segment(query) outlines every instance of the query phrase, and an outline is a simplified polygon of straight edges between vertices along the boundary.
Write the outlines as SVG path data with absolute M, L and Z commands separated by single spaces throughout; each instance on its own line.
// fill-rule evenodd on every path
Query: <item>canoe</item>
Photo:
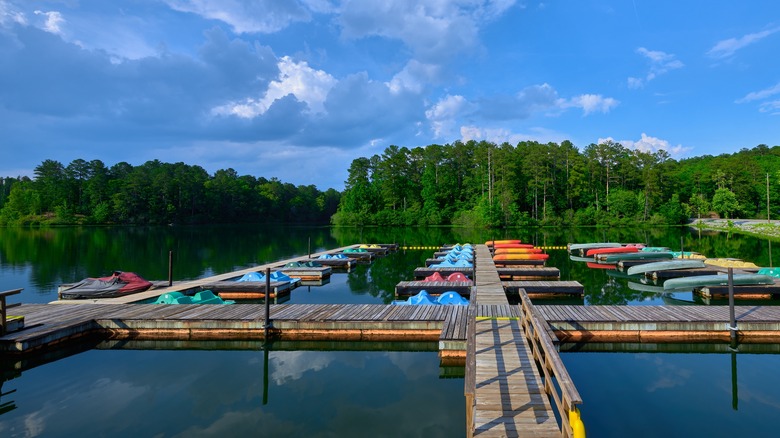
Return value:
M 547 254 L 498 254 L 493 257 L 493 261 L 516 260 L 547 260 L 550 256 Z
M 544 251 L 540 248 L 496 248 L 494 255 L 505 254 L 522 254 L 537 253 L 541 253 Z
M 506 239 L 502 240 L 490 240 L 485 242 L 485 245 L 490 246 L 498 244 L 517 244 L 522 243 L 521 240 L 517 239 Z
M 616 248 L 624 246 L 620 243 L 610 242 L 601 242 L 599 243 L 589 243 L 569 244 L 569 251 L 573 251 L 593 249 L 600 248 Z
M 503 248 L 532 248 L 535 246 L 531 244 L 515 243 L 497 243 L 492 247 L 496 249 Z
M 677 260 L 647 263 L 630 267 L 627 271 L 628 275 L 642 274 L 652 272 L 682 269 L 692 269 L 705 267 L 704 261 L 698 260 L 689 260 Z
M 728 285 L 728 275 L 719 274 L 717 275 L 708 275 L 685 277 L 670 279 L 664 282 L 664 290 L 677 289 L 689 289 L 710 286 L 724 286 Z M 774 284 L 775 280 L 773 277 L 767 275 L 751 274 L 733 274 L 733 283 L 735 286 L 740 285 L 769 285 Z
M 627 253 L 631 253 L 638 252 L 639 248 L 635 246 L 622 246 L 620 247 L 598 248 L 588 250 L 585 255 L 588 256 L 593 256 L 601 254 L 610 254 Z
M 597 260 L 603 263 L 616 263 L 623 260 L 648 260 L 671 259 L 674 257 L 671 253 L 651 252 L 636 252 L 632 253 L 606 254 L 598 255 Z
M 667 247 L 644 247 L 640 249 L 642 250 L 640 251 L 649 252 L 667 252 L 671 250 Z
M 676 259 L 697 259 L 702 260 L 708 258 L 701 253 L 695 252 L 672 251 L 672 253 Z
M 762 268 L 758 270 L 758 274 L 771 276 L 776 278 L 780 278 L 780 268 Z
M 723 258 L 709 258 L 704 260 L 705 264 L 715 266 L 724 267 L 729 268 L 727 267 L 746 269 L 756 269 L 760 267 L 751 262 L 746 262 L 742 260 L 737 259 Z
M 571 255 L 569 257 L 571 261 L 582 262 L 594 262 L 595 264 L 595 259 L 591 257 L 583 257 Z
M 614 264 L 605 264 L 588 262 L 586 264 L 588 268 L 597 269 L 616 269 L 616 265 Z

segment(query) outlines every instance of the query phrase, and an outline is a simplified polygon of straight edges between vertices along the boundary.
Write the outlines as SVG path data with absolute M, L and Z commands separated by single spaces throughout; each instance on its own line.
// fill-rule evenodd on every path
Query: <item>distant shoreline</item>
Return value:
M 761 237 L 774 240 L 780 240 L 780 220 L 774 220 L 768 221 L 764 219 L 692 219 L 689 223 L 690 227 L 697 228 L 739 233 Z

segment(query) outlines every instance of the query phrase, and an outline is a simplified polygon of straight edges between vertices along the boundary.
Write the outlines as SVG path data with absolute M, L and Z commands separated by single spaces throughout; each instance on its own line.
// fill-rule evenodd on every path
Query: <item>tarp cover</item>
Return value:
M 153 284 L 133 272 L 129 272 L 115 271 L 110 277 L 91 278 L 87 278 L 64 290 L 60 294 L 62 299 L 75 299 L 108 298 L 122 296 L 143 291 L 149 289 Z

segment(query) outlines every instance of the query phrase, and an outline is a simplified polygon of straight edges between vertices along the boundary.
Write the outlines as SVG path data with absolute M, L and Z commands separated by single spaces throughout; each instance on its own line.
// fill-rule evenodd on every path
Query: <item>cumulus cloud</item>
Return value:
M 54 34 L 62 34 L 61 26 L 65 21 L 60 12 L 54 11 L 50 11 L 46 12 L 39 10 L 35 10 L 33 14 L 43 16 L 45 19 L 43 25 L 43 29 L 47 31 Z
M 446 95 L 424 113 L 431 124 L 435 138 L 442 138 L 451 136 L 456 123 L 456 120 L 466 112 L 473 110 L 473 105 L 468 102 L 463 96 L 457 95 Z
M 479 141 L 483 140 L 497 144 L 507 143 L 515 145 L 523 141 L 534 141 L 542 143 L 554 142 L 559 144 L 565 140 L 569 139 L 568 135 L 544 128 L 538 127 L 531 128 L 526 132 L 516 132 L 503 128 L 491 128 L 472 126 L 462 126 L 460 132 L 462 141 L 467 141 L 472 140 Z
M 610 97 L 605 97 L 599 94 L 584 94 L 567 98 L 560 97 L 557 91 L 550 84 L 545 84 L 529 86 L 512 96 L 501 96 L 485 99 L 480 102 L 481 112 L 486 118 L 494 120 L 501 120 L 524 119 L 538 113 L 543 113 L 549 115 L 557 115 L 569 108 L 581 108 L 585 116 L 597 112 L 606 113 L 618 105 L 619 101 Z
M 582 109 L 585 116 L 595 112 L 608 113 L 612 108 L 616 107 L 619 103 L 616 99 L 596 94 L 582 94 L 584 95 L 577 96 L 567 99 L 559 100 L 559 105 L 563 108 L 574 107 Z
M 646 83 L 667 72 L 684 67 L 683 63 L 675 58 L 675 55 L 666 53 L 661 51 L 655 51 L 640 47 L 635 51 L 644 57 L 649 63 L 649 70 L 644 77 L 628 77 L 628 87 L 633 89 L 643 87 Z
M 731 38 L 717 42 L 707 53 L 708 56 L 718 60 L 730 58 L 739 50 L 757 42 L 779 31 L 780 31 L 780 27 L 775 27 L 767 30 L 754 33 L 748 34 L 738 38 Z
M 389 2 L 385 0 L 343 0 L 339 8 L 340 14 L 337 19 L 346 38 L 361 38 L 373 36 L 385 37 L 401 41 L 414 52 L 415 57 L 423 62 L 441 62 L 477 47 L 479 27 L 486 22 L 501 16 L 505 11 L 514 5 L 515 0 L 478 0 L 463 2 L 443 2 L 439 0 L 401 1 Z
M 208 19 L 216 20 L 226 23 L 237 33 L 272 33 L 280 30 L 295 22 L 305 22 L 311 19 L 310 11 L 297 1 L 257 0 L 162 0 L 172 9 L 183 12 L 193 13 Z M 312 6 L 323 5 L 318 2 L 308 2 Z
M 640 140 L 624 140 L 616 141 L 613 137 L 599 138 L 597 142 L 600 144 L 610 141 L 615 143 L 619 143 L 625 147 L 647 153 L 654 153 L 663 150 L 667 152 L 672 158 L 679 158 L 692 149 L 681 145 L 672 146 L 669 141 L 646 135 L 646 133 L 642 133 Z
M 422 63 L 416 60 L 410 60 L 400 72 L 395 75 L 387 84 L 391 91 L 395 93 L 406 91 L 420 94 L 423 90 L 425 84 L 430 83 L 436 79 L 441 69 L 440 65 Z
M 330 89 L 336 84 L 337 80 L 324 71 L 311 68 L 305 61 L 295 62 L 289 56 L 284 56 L 278 61 L 279 76 L 278 80 L 271 81 L 263 97 L 259 99 L 247 98 L 242 102 L 233 102 L 216 107 L 211 111 L 215 114 L 224 115 L 232 114 L 244 118 L 253 118 L 266 112 L 274 102 L 288 95 L 294 96 L 298 101 L 306 103 L 309 112 L 316 114 L 325 112 L 324 103 Z

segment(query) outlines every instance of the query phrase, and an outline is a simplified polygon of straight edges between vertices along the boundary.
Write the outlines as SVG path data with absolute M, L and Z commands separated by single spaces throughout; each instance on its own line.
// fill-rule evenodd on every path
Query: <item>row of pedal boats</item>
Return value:
M 145 279 L 135 272 L 115 271 L 109 275 L 102 277 L 89 277 L 75 283 L 62 286 L 58 294 L 61 299 L 69 300 L 115 298 L 146 291 L 153 287 L 154 283 Z M 186 294 L 178 291 L 162 294 L 153 302 L 156 304 L 233 304 L 232 300 L 223 300 L 209 289 L 192 294 Z M 385 249 L 378 245 L 362 245 L 355 248 L 349 248 L 340 253 L 328 253 L 307 261 L 295 261 L 287 263 L 282 269 L 314 268 L 321 268 L 328 260 L 350 260 L 349 253 L 362 253 Z M 274 283 L 288 283 L 293 287 L 300 283 L 301 279 L 287 275 L 281 270 L 275 270 L 270 273 L 270 281 Z M 251 272 L 234 280 L 238 282 L 247 282 L 262 283 L 266 282 L 265 274 L 261 272 Z
M 740 272 L 732 274 L 732 286 L 749 286 L 774 285 L 780 277 L 780 269 L 768 268 L 760 268 L 752 263 L 736 259 L 714 259 L 695 252 L 672 251 L 664 247 L 651 247 L 638 244 L 601 243 L 569 244 L 570 260 L 585 262 L 592 268 L 616 269 L 621 266 L 626 278 L 634 278 L 645 276 L 658 276 L 659 272 L 682 270 L 701 270 L 709 272 L 713 269 L 734 268 L 740 269 Z M 717 274 L 698 275 L 694 272 L 687 272 L 685 276 L 669 278 L 663 281 L 663 290 L 672 292 L 677 291 L 728 285 L 728 277 L 725 270 Z
M 443 292 L 438 294 L 433 294 L 422 288 L 419 292 L 411 296 L 405 300 L 395 300 L 390 303 L 394 305 L 406 306 L 423 305 L 469 305 L 469 300 L 460 295 L 457 291 L 452 290 Z M 442 261 L 427 266 L 432 269 L 443 268 L 473 267 L 474 249 L 471 244 L 456 244 L 450 247 L 444 247 L 444 253 L 436 258 Z M 437 271 L 421 280 L 424 282 L 445 282 L 470 283 L 473 281 L 461 272 L 452 272 L 446 277 Z

